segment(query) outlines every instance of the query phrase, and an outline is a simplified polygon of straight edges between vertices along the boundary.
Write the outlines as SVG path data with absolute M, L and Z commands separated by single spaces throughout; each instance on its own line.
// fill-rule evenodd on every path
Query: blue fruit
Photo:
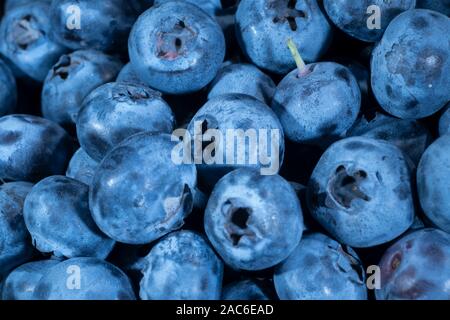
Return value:
M 121 62 L 118 59 L 95 50 L 81 50 L 62 56 L 59 60 L 53 67 L 48 74 L 43 86 L 42 95 L 42 110 L 44 117 L 51 120 L 64 125 L 72 125 L 76 122 L 76 118 L 84 98 L 94 89 L 105 83 L 113 81 L 116 77 L 122 66 Z
M 33 1 L 23 5 L 12 9 L 6 13 L 1 22 L 0 29 L 0 53 L 12 62 L 14 66 L 27 76 L 37 81 L 43 81 L 51 67 L 66 50 L 64 47 L 54 41 L 50 35 L 51 31 L 49 10 L 50 8 L 50 3 L 46 1 Z
M 51 253 L 58 257 L 89 257 L 106 258 L 114 246 L 114 241 L 102 234 L 92 219 L 88 204 L 89 186 L 68 177 L 58 176 L 53 176 L 45 179 L 36 184 L 26 198 L 23 212 L 27 228 L 31 235 L 36 248 L 43 253 Z
M 77 136 L 82 147 L 90 157 L 97 161 L 101 161 L 110 150 L 125 139 L 139 132 L 172 133 L 175 123 L 174 116 L 169 106 L 162 98 L 160 93 L 142 85 L 130 83 L 116 83 L 104 84 L 93 91 L 85 98 L 77 119 Z
M 352 129 L 348 132 L 348 136 L 362 136 L 370 138 L 384 140 L 393 144 L 403 151 L 405 155 L 409 156 L 415 165 L 417 165 L 423 153 L 428 146 L 432 139 L 430 132 L 420 123 L 414 120 L 403 120 L 381 114 L 377 114 L 371 121 L 367 121 L 364 117 L 360 118 Z
M 134 69 L 146 84 L 165 93 L 180 94 L 192 92 L 200 90 L 213 80 L 223 61 L 225 53 L 225 43 L 224 36 L 220 27 L 214 19 L 198 7 L 187 2 L 175 1 L 169 1 L 158 6 L 153 7 L 141 15 L 134 26 L 129 38 L 129 51 L 130 59 Z
M 276 174 L 281 166 L 284 155 L 284 138 L 283 129 L 277 117 L 269 107 L 251 96 L 239 94 L 225 94 L 209 100 L 196 114 L 192 119 L 188 127 L 191 138 L 195 142 L 191 149 L 195 151 L 194 158 L 202 158 L 197 162 L 200 178 L 204 184 L 212 188 L 217 181 L 228 172 L 241 167 L 249 167 L 261 169 L 268 174 Z M 208 137 L 208 130 L 217 130 L 223 137 Z M 245 135 L 251 136 L 253 134 L 253 139 L 245 139 Z M 235 152 L 227 155 L 230 150 Z M 238 131 L 233 130 L 240 130 L 241 137 Z M 201 142 L 202 138 L 206 141 Z
M 58 42 L 69 48 L 74 50 L 83 49 L 94 49 L 104 51 L 121 51 L 126 43 L 128 35 L 137 16 L 136 10 L 132 8 L 127 0 L 114 0 L 102 1 L 78 0 L 75 2 L 71 0 L 53 0 L 50 10 L 52 35 Z
M 0 234 L 0 280 L 12 269 L 29 260 L 33 254 L 33 250 L 28 232 L 26 228 L 22 213 L 23 203 L 27 194 L 32 189 L 32 184 L 23 182 L 13 182 L 4 184 L 0 186 L 0 230 L 3 230 Z
M 436 226 L 445 231 L 450 233 L 450 186 L 449 182 L 450 176 L 450 135 L 448 134 L 443 136 L 432 144 L 425 152 L 420 162 L 417 172 L 417 183 L 420 202 L 423 209 L 426 215 Z
M 417 8 L 421 8 L 433 10 L 439 12 L 448 16 L 450 15 L 450 1 L 448 0 L 417 0 Z
M 306 235 L 292 254 L 282 263 L 275 269 L 274 280 L 276 291 L 280 299 L 285 300 L 367 300 L 367 291 L 365 283 L 365 275 L 362 263 L 355 252 L 349 247 L 341 245 L 330 238 L 322 234 L 315 233 Z
M 275 92 L 276 86 L 271 78 L 265 74 L 253 65 L 244 63 L 235 64 L 229 63 L 225 63 L 219 71 L 211 86 L 208 96 L 208 100 L 223 94 L 246 94 L 252 96 L 269 105 Z
M 254 300 L 252 301 L 261 300 L 270 300 L 270 297 L 264 291 L 256 281 L 250 280 L 242 280 L 244 281 L 235 282 L 228 285 L 223 288 L 222 296 L 222 300 Z
M 398 15 L 403 12 L 415 8 L 416 0 L 395 0 L 391 1 L 379 0 L 365 0 L 361 1 L 347 0 L 324 0 L 324 6 L 328 15 L 335 25 L 349 35 L 363 41 L 371 42 L 375 42 L 379 41 L 390 22 Z M 379 14 L 380 26 L 372 26 L 373 21 L 371 19 L 375 14 Z M 377 6 L 377 11 L 369 10 L 371 6 Z
M 127 63 L 121 70 L 118 75 L 116 79 L 116 82 L 120 82 L 135 83 L 145 85 L 145 84 L 138 76 L 136 72 L 135 72 L 131 63 Z
M 286 74 L 296 67 L 286 43 L 290 37 L 298 47 L 303 58 L 308 62 L 316 62 L 327 49 L 331 38 L 331 29 L 316 0 L 309 1 L 285 0 L 241 0 L 236 15 L 236 29 L 241 48 L 254 64 L 261 68 L 280 74 Z
M 296 194 L 290 184 L 278 175 L 264 176 L 257 170 L 242 168 L 229 173 L 217 183 L 209 199 L 205 212 L 204 222 L 206 234 L 214 247 L 227 264 L 234 268 L 249 270 L 260 270 L 272 267 L 287 258 L 292 252 L 300 241 L 304 227 L 301 206 Z
M 109 263 L 95 258 L 73 258 L 58 264 L 50 269 L 41 279 L 35 288 L 33 298 L 36 300 L 134 300 L 135 296 L 130 282 L 128 278 L 120 269 Z
M 290 140 L 302 143 L 321 143 L 335 140 L 345 133 L 353 124 L 357 118 L 361 103 L 361 93 L 357 81 L 348 68 L 332 62 L 325 62 L 306 66 L 302 72 L 295 70 L 288 74 L 278 85 L 272 104 L 273 109 L 278 116 L 283 126 L 285 133 Z
M 450 235 L 437 229 L 422 229 L 407 235 L 399 240 L 387 250 L 379 264 L 381 271 L 381 289 L 376 291 L 376 298 L 379 300 L 447 300 L 449 296 L 448 291 L 448 285 L 450 281 Z
M 44 260 L 32 262 L 22 265 L 11 272 L 5 280 L 2 295 L 2 300 L 33 300 L 33 297 L 36 286 L 42 277 L 47 273 L 49 269 L 58 264 L 58 260 L 48 259 L 50 260 Z
M 0 59 L 0 116 L 2 116 L 13 112 L 16 106 L 17 100 L 17 92 L 16 81 L 12 72 L 8 66 L 4 61 Z
M 400 118 L 417 119 L 429 116 L 440 110 L 450 99 L 450 77 L 446 76 L 450 73 L 450 19 L 442 14 L 428 10 L 421 9 L 407 10 L 395 18 L 388 27 L 381 41 L 374 50 L 371 63 L 372 77 L 371 81 L 374 93 L 382 108 L 391 114 Z
M 4 180 L 21 181 L 37 181 L 47 176 L 57 174 L 63 174 L 69 161 L 74 149 L 73 141 L 61 127 L 50 121 L 39 117 L 28 115 L 10 115 L 0 118 L 0 178 Z
M 90 185 L 96 172 L 99 163 L 92 159 L 84 150 L 80 148 L 75 153 L 70 161 L 66 172 L 66 176 L 84 183 L 87 185 Z
M 441 117 L 439 125 L 439 131 L 441 136 L 446 134 L 450 134 L 450 105 L 449 105 L 446 110 Z
M 188 2 L 197 6 L 202 9 L 213 17 L 215 16 L 217 12 L 221 10 L 222 8 L 221 0 L 182 0 L 179 2 Z M 155 5 L 161 5 L 169 1 L 167 0 L 155 0 Z M 173 0 L 168 0 L 171 1 L 175 1 Z
M 220 298 L 223 272 L 223 264 L 202 236 L 190 231 L 179 231 L 171 234 L 159 241 L 152 249 L 145 259 L 145 266 L 142 272 L 144 276 L 140 284 L 140 297 L 144 300 L 216 300 Z
M 389 143 L 364 137 L 354 137 L 345 139 L 335 143 L 324 154 L 315 168 L 310 181 L 308 191 L 308 204 L 312 215 L 323 227 L 341 243 L 355 247 L 369 247 L 381 244 L 392 240 L 403 233 L 412 225 L 414 217 L 414 210 L 411 185 L 411 177 L 407 162 L 400 149 Z
M 112 238 L 118 241 L 131 244 L 142 244 L 149 243 L 182 226 L 186 217 L 192 211 L 196 182 L 196 172 L 195 165 L 181 164 L 175 164 L 171 158 L 173 150 L 177 144 L 171 141 L 171 136 L 167 134 L 140 133 L 127 139 L 112 150 L 99 165 L 90 190 L 90 206 L 93 217 L 100 229 Z

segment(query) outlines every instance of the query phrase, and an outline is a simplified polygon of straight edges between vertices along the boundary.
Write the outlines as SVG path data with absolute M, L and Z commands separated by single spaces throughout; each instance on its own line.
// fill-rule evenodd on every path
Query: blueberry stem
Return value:
M 306 65 L 299 52 L 297 47 L 291 38 L 289 38 L 287 42 L 287 44 L 296 63 L 297 67 L 299 71 L 299 74 L 303 74 L 306 68 Z

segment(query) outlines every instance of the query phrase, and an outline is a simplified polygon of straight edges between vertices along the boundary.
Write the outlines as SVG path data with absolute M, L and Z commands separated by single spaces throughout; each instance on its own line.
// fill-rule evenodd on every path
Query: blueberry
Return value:
M 27 194 L 32 189 L 32 184 L 23 182 L 13 182 L 4 184 L 0 186 L 0 230 L 3 230 L 0 234 L 0 280 L 12 269 L 32 258 L 33 252 L 28 232 L 26 228 L 22 213 L 23 203 Z
M 284 153 L 284 134 L 280 122 L 274 113 L 268 106 L 251 96 L 240 94 L 224 94 L 208 101 L 196 114 L 192 119 L 188 127 L 192 139 L 200 140 L 199 138 L 210 141 L 203 141 L 200 146 L 204 158 L 197 167 L 203 184 L 212 188 L 216 182 L 228 172 L 241 167 L 261 168 L 271 174 L 277 173 L 283 161 Z M 217 130 L 224 136 L 222 141 L 217 140 L 213 137 L 208 137 L 208 130 Z M 232 145 L 237 141 L 237 146 L 243 150 L 236 150 L 232 159 L 227 153 Z M 231 129 L 236 135 L 240 132 L 244 134 L 241 138 L 245 140 L 239 142 L 239 138 L 234 135 L 227 137 Z M 256 139 L 245 139 L 245 135 L 253 132 Z M 255 144 L 258 144 L 258 150 L 254 150 Z M 207 160 L 210 153 L 211 159 Z
M 197 6 L 202 9 L 213 17 L 219 12 L 222 8 L 221 0 L 181 0 L 181 2 L 188 2 Z M 161 5 L 169 1 L 167 0 L 155 0 L 154 4 L 157 5 Z M 168 0 L 171 1 L 175 1 L 173 0 Z
M 4 3 L 5 12 L 6 11 L 8 11 L 16 7 L 33 2 L 38 1 L 45 1 L 49 2 L 52 0 L 5 0 Z
M 198 7 L 187 2 L 175 1 L 169 1 L 148 10 L 140 16 L 133 28 L 129 38 L 129 51 L 130 59 L 134 69 L 146 84 L 165 93 L 180 94 L 192 92 L 200 90 L 213 80 L 223 61 L 225 53 L 225 43 L 224 36 L 220 27 L 214 19 Z
M 112 0 L 104 1 L 78 0 L 75 2 L 71 0 L 53 0 L 50 9 L 52 35 L 58 42 L 69 48 L 74 50 L 83 49 L 94 49 L 104 51 L 120 51 L 126 43 L 128 35 L 137 16 L 137 12 L 133 9 L 128 0 Z
M 152 249 L 145 259 L 146 266 L 142 271 L 144 276 L 140 284 L 140 297 L 144 300 L 216 300 L 220 298 L 223 272 L 223 264 L 202 236 L 190 231 L 178 231 L 170 234 L 158 242 Z
M 2 300 L 33 300 L 34 291 L 42 276 L 46 274 L 48 270 L 60 262 L 57 260 L 50 259 L 48 260 L 44 260 L 26 263 L 27 264 L 22 265 L 11 272 L 5 280 L 4 287 L 2 293 Z
M 8 66 L 4 61 L 0 59 L 0 116 L 2 116 L 13 112 L 16 106 L 17 98 L 17 91 L 16 82 L 14 76 L 12 72 Z
M 106 258 L 114 246 L 114 241 L 102 234 L 92 219 L 88 204 L 89 187 L 81 182 L 62 176 L 52 176 L 41 181 L 32 188 L 25 201 L 23 212 L 26 225 L 33 239 L 33 243 L 40 252 L 53 254 L 58 257 L 91 257 Z
M 407 10 L 395 18 L 388 27 L 381 41 L 374 50 L 371 63 L 372 75 L 372 87 L 375 95 L 382 108 L 392 115 L 402 118 L 415 119 L 423 118 L 431 115 L 442 109 L 450 99 L 450 76 L 450 61 L 449 57 L 450 47 L 450 19 L 442 14 L 428 10 L 421 9 Z
M 74 150 L 73 141 L 61 127 L 50 121 L 39 117 L 28 115 L 10 115 L 0 118 L 0 178 L 5 180 L 20 181 L 36 181 L 53 174 L 63 174 Z
M 254 271 L 269 268 L 279 263 L 288 257 L 300 241 L 304 227 L 301 207 L 295 191 L 288 182 L 278 175 L 266 176 L 261 175 L 259 171 L 247 168 L 242 168 L 229 173 L 217 183 L 209 199 L 205 212 L 204 222 L 206 234 L 214 247 L 228 265 L 234 268 Z
M 236 15 L 236 26 L 238 38 L 242 49 L 254 64 L 261 68 L 280 74 L 285 74 L 295 68 L 295 64 L 286 45 L 288 38 L 292 38 L 297 45 L 304 59 L 309 62 L 316 62 L 327 49 L 331 38 L 331 29 L 316 0 L 309 1 L 287 0 L 241 0 Z
M 228 285 L 223 288 L 222 299 L 225 300 L 251 300 L 255 301 L 262 300 L 271 300 L 268 294 L 265 293 L 258 283 L 252 280 L 242 280 L 244 281 L 235 282 Z
M 94 160 L 80 147 L 75 153 L 70 161 L 66 172 L 66 176 L 84 183 L 87 185 L 91 184 L 97 168 L 99 164 Z
M 401 151 L 393 145 L 382 141 L 363 137 L 355 137 L 342 140 L 332 145 L 321 158 L 313 172 L 308 189 L 308 205 L 314 218 L 332 235 L 341 243 L 355 247 L 369 247 L 388 242 L 405 232 L 413 223 L 414 213 L 411 184 L 411 177 L 406 160 Z
M 322 234 L 315 233 L 306 235 L 292 254 L 276 268 L 274 276 L 275 288 L 280 299 L 285 300 L 367 300 L 367 290 L 365 284 L 365 275 L 362 263 L 357 255 L 351 248 L 342 245 Z
M 116 82 L 120 82 L 133 83 L 145 85 L 144 81 L 142 81 L 134 70 L 132 64 L 129 62 L 122 68 L 118 75 L 116 79 Z
M 219 71 L 211 86 L 208 96 L 209 99 L 225 94 L 246 94 L 252 96 L 265 103 L 270 105 L 276 87 L 272 79 L 253 65 L 245 63 L 234 64 L 230 63 L 225 63 Z
M 437 229 L 423 229 L 414 232 L 400 239 L 386 251 L 380 263 L 381 273 L 381 289 L 376 291 L 376 296 L 378 300 L 448 300 L 448 284 L 450 281 L 450 235 Z
M 450 135 L 448 134 L 443 136 L 432 144 L 425 152 L 420 162 L 417 172 L 417 183 L 420 202 L 423 209 L 426 215 L 436 226 L 445 231 L 450 233 L 450 186 L 449 182 L 450 176 Z
M 134 300 L 135 296 L 129 279 L 120 269 L 109 263 L 99 259 L 93 258 L 72 258 L 56 265 L 49 269 L 47 273 L 42 277 L 35 288 L 33 298 L 36 300 Z
M 348 68 L 332 62 L 325 62 L 306 66 L 302 73 L 295 69 L 285 77 L 278 86 L 272 104 L 273 109 L 280 119 L 287 137 L 292 141 L 304 143 L 313 143 L 336 139 L 347 131 L 353 124 L 357 118 L 360 109 L 361 99 L 361 93 L 357 81 Z
M 448 16 L 450 15 L 450 0 L 417 0 L 417 8 L 421 8 L 433 10 L 439 12 Z
M 145 132 L 132 136 L 117 146 L 103 159 L 98 168 L 90 190 L 90 206 L 94 219 L 102 231 L 115 240 L 130 244 L 144 244 L 153 241 L 182 226 L 186 217 L 192 211 L 196 182 L 196 171 L 195 166 L 186 164 L 178 165 L 171 161 L 172 153 L 177 144 L 171 140 L 171 136 L 167 134 L 157 134 Z
M 414 9 L 417 0 L 393 0 L 388 1 L 384 0 L 362 0 L 357 1 L 351 0 L 324 0 L 324 5 L 326 12 L 335 25 L 349 35 L 363 41 L 371 42 L 375 42 L 379 41 L 390 22 L 399 14 L 407 10 Z M 376 6 L 379 11 L 381 25 L 373 28 L 369 28 L 371 16 L 379 13 L 369 10 L 371 6 Z
M 381 114 L 377 114 L 371 121 L 367 121 L 364 117 L 360 118 L 352 129 L 348 132 L 348 136 L 362 136 L 370 138 L 384 140 L 395 145 L 411 158 L 414 164 L 418 164 L 423 153 L 432 139 L 430 132 L 420 123 L 414 120 L 403 119 L 399 119 Z
M 23 73 L 27 76 L 39 82 L 43 81 L 48 72 L 51 67 L 66 50 L 64 47 L 54 41 L 50 34 L 51 30 L 49 8 L 50 10 L 50 3 L 46 1 L 34 1 L 14 8 L 7 12 L 3 18 L 0 25 L 0 53 L 8 59 Z
M 121 62 L 115 58 L 98 51 L 92 50 L 81 50 L 62 56 L 59 60 L 52 68 L 49 72 L 44 83 L 42 94 L 42 110 L 44 117 L 63 125 L 73 125 L 76 120 L 78 113 L 84 98 L 93 90 L 99 86 L 115 79 L 122 66 Z
M 439 131 L 441 136 L 445 135 L 446 134 L 450 134 L 450 105 L 449 103 L 447 108 L 441 117 L 439 125 Z
M 106 154 L 115 146 L 130 136 L 137 133 L 146 131 L 151 132 L 172 133 L 174 126 L 174 116 L 169 106 L 161 97 L 160 93 L 142 85 L 129 83 L 108 83 L 94 90 L 85 98 L 77 120 L 77 132 L 78 138 L 82 147 L 88 154 L 92 158 L 97 161 L 101 161 Z

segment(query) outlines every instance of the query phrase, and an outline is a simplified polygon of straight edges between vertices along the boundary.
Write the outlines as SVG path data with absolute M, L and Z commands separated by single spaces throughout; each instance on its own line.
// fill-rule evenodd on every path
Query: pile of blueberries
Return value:
M 7 300 L 46 299 L 129 300 L 187 300 L 430 299 L 450 299 L 450 18 L 450 0 L 15 0 L 5 0 L 0 15 L 0 298 Z M 192 149 L 209 155 L 208 161 L 173 161 L 191 144 L 187 136 L 202 138 Z M 233 155 L 222 162 L 229 150 L 226 132 L 232 130 L 244 133 Z M 264 156 L 253 146 L 249 131 L 271 146 Z M 275 172 L 262 174 L 271 165 Z M 222 133 L 223 140 L 210 132 Z

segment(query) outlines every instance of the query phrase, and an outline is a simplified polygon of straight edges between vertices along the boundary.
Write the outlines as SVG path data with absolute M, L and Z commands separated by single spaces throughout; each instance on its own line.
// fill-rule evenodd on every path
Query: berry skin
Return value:
M 372 75 L 371 80 L 374 93 L 379 103 L 384 110 L 393 115 L 405 119 L 418 119 L 428 117 L 443 108 L 450 99 L 450 77 L 446 76 L 450 73 L 450 19 L 442 14 L 428 10 L 421 9 L 407 10 L 395 18 L 388 27 L 382 39 L 376 46 L 373 52 L 371 64 Z
M 389 248 L 383 256 L 379 265 L 381 269 L 381 289 L 375 291 L 377 300 L 448 300 L 448 284 L 450 280 L 450 235 L 437 229 L 422 229 L 407 235 L 399 240 Z
M 47 273 L 42 277 L 35 288 L 33 299 L 36 300 L 135 300 L 135 296 L 130 281 L 123 271 L 111 264 L 100 259 L 83 257 L 85 258 L 72 258 L 58 264 L 49 269 Z
M 137 12 L 132 8 L 127 0 L 114 0 L 102 1 L 78 0 L 75 2 L 71 0 L 53 0 L 50 7 L 51 27 L 52 35 L 58 42 L 73 50 L 86 49 L 93 49 L 103 51 L 120 51 L 126 43 L 128 35 L 137 16 Z
M 16 81 L 12 72 L 8 66 L 4 61 L 0 59 L 0 116 L 2 116 L 13 112 L 16 106 L 17 100 L 17 92 Z
M 411 186 L 411 177 L 406 159 L 398 148 L 386 142 L 362 137 L 354 137 L 345 139 L 335 143 L 328 149 L 319 161 L 311 177 L 308 189 L 308 203 L 312 216 L 334 237 L 341 243 L 354 247 L 369 247 L 378 245 L 392 240 L 403 233 L 412 225 L 414 217 L 414 210 Z
M 441 136 L 448 134 L 450 134 L 450 104 L 449 104 L 446 110 L 441 117 L 439 125 L 439 131 Z
M 132 244 L 144 244 L 149 243 L 182 226 L 187 215 L 191 212 L 196 185 L 196 170 L 195 165 L 176 165 L 171 159 L 171 154 L 177 143 L 171 141 L 171 136 L 167 134 L 155 134 L 146 132 L 135 135 L 127 139 L 118 145 L 103 159 L 98 168 L 90 189 L 90 206 L 93 217 L 100 229 L 109 236 L 117 241 Z
M 208 100 L 224 94 L 247 94 L 269 105 L 275 92 L 276 87 L 272 79 L 261 71 L 256 67 L 250 64 L 242 63 L 237 64 L 225 63 L 219 71 L 211 86 L 208 96 Z
M 222 9 L 222 7 L 221 0 L 181 0 L 181 2 L 188 2 L 192 4 L 197 6 L 209 14 L 213 17 L 214 17 L 216 13 Z M 160 5 L 166 3 L 168 0 L 159 0 L 155 0 L 155 5 Z M 176 1 L 174 0 L 170 0 L 168 1 Z
M 1 22 L 0 27 L 0 53 L 14 64 L 15 67 L 20 70 L 20 73 L 36 81 L 41 82 L 45 79 L 48 71 L 61 55 L 66 52 L 65 48 L 56 42 L 49 36 L 51 31 L 49 10 L 50 8 L 50 3 L 46 1 L 33 1 L 23 5 L 15 7 L 6 13 Z
M 417 8 L 421 8 L 433 10 L 441 13 L 448 16 L 450 15 L 450 0 L 417 0 Z
M 425 152 L 420 162 L 417 172 L 417 185 L 420 202 L 426 216 L 439 228 L 450 233 L 450 186 L 449 182 L 450 176 L 450 135 L 448 134 L 443 136 L 433 143 Z
M 272 104 L 273 109 L 280 119 L 287 137 L 293 141 L 301 143 L 315 143 L 335 140 L 345 133 L 353 124 L 356 120 L 360 109 L 361 101 L 361 93 L 356 79 L 347 67 L 331 62 L 307 65 L 303 71 L 295 70 L 288 74 L 278 85 Z
M 74 150 L 73 140 L 68 135 L 60 126 L 48 120 L 39 117 L 28 115 L 10 115 L 0 118 L 0 178 L 9 181 L 37 181 L 47 176 L 58 174 L 63 174 Z
M 295 64 L 285 42 L 290 38 L 293 39 L 305 61 L 310 62 L 316 62 L 327 49 L 331 39 L 332 31 L 316 0 L 309 1 L 267 0 L 241 0 L 236 15 L 236 29 L 241 48 L 253 63 L 260 68 L 279 74 L 286 74 L 295 68 Z
M 139 132 L 172 133 L 175 123 L 174 116 L 168 104 L 161 98 L 161 94 L 147 87 L 137 84 L 116 82 L 103 85 L 94 90 L 85 98 L 77 119 L 77 136 L 82 147 L 94 161 L 101 161 L 110 150 L 125 139 Z
M 225 53 L 225 43 L 224 36 L 220 27 L 214 19 L 198 7 L 187 2 L 175 1 L 170 1 L 148 10 L 139 17 L 132 30 L 129 39 L 129 51 L 130 59 L 134 69 L 142 80 L 151 87 L 162 92 L 172 94 L 184 94 L 200 90 L 213 80 L 223 61 Z
M 134 70 L 132 64 L 129 62 L 122 68 L 118 75 L 115 82 L 119 82 L 132 83 L 145 85 L 145 83 L 139 78 L 137 74 Z
M 276 267 L 274 278 L 275 288 L 280 299 L 285 300 L 367 300 L 367 290 L 365 284 L 365 276 L 363 266 L 357 255 L 351 248 L 341 245 L 330 238 L 322 234 L 315 233 L 306 235 L 289 258 Z
M 324 5 L 326 12 L 335 25 L 346 33 L 360 40 L 370 42 L 378 42 L 391 21 L 399 14 L 407 10 L 414 9 L 417 0 L 392 0 L 388 1 L 382 0 L 361 0 L 357 1 L 351 0 L 325 0 Z M 381 28 L 368 29 L 369 18 L 373 15 L 373 12 L 367 13 L 368 9 L 372 5 L 377 6 L 380 10 L 380 16 Z
M 35 287 L 40 280 L 48 271 L 52 267 L 58 264 L 60 262 L 55 259 L 51 259 L 47 260 L 44 260 L 26 263 L 27 264 L 22 265 L 11 272 L 5 280 L 2 292 L 2 300 L 33 300 Z
M 214 247 L 226 263 L 233 268 L 253 271 L 266 269 L 276 265 L 288 257 L 300 241 L 304 227 L 301 206 L 296 194 L 290 184 L 278 175 L 266 176 L 261 175 L 259 171 L 247 168 L 242 168 L 229 173 L 217 183 L 209 199 L 205 212 L 204 222 L 206 234 Z
M 258 283 L 252 280 L 242 280 L 244 281 L 236 282 L 232 283 L 223 288 L 222 300 L 254 300 L 252 301 L 260 300 L 258 301 L 267 300 L 271 300 L 270 298 L 259 285 Z
M 26 225 L 33 239 L 33 243 L 40 252 L 53 254 L 58 257 L 89 257 L 106 258 L 114 246 L 114 241 L 102 234 L 92 219 L 88 203 L 89 187 L 81 182 L 62 176 L 52 176 L 41 181 L 32 188 L 25 201 L 23 211 Z
M 87 154 L 84 150 L 80 148 L 75 153 L 70 161 L 66 172 L 66 176 L 73 179 L 77 180 L 87 185 L 91 184 L 97 168 L 99 163 L 91 158 Z
M 227 173 L 241 167 L 262 168 L 266 168 L 270 170 L 272 174 L 278 172 L 276 165 L 280 168 L 283 161 L 285 145 L 283 129 L 278 119 L 273 111 L 266 105 L 255 98 L 247 95 L 237 94 L 224 94 L 211 99 L 196 113 L 189 124 L 188 129 L 192 139 L 196 139 L 197 130 L 201 129 L 201 133 L 205 134 L 211 129 L 217 129 L 224 137 L 223 141 L 205 141 L 202 150 L 204 156 L 210 148 L 216 149 L 215 156 L 211 158 L 218 158 L 214 163 L 208 163 L 203 159 L 202 164 L 196 165 L 199 172 L 199 178 L 204 185 L 212 189 L 217 181 Z M 242 130 L 246 131 L 250 129 L 256 130 L 257 142 L 267 141 L 267 149 L 274 149 L 269 154 L 268 159 L 270 163 L 262 163 L 260 157 L 254 161 L 250 161 L 250 155 L 255 156 L 248 141 L 239 146 L 245 151 L 240 154 L 237 150 L 232 161 L 227 161 L 226 156 L 226 146 L 235 143 L 234 139 L 227 140 L 227 130 Z M 259 148 L 257 157 L 268 152 L 263 148 Z M 272 131 L 278 133 L 278 136 L 271 136 Z M 239 161 L 239 156 L 242 156 L 243 161 Z M 201 128 L 197 128 L 198 124 L 201 124 Z M 278 150 L 272 147 L 278 146 Z M 223 155 L 223 159 L 220 159 L 220 155 Z M 202 137 L 207 140 L 205 136 Z
M 364 117 L 358 120 L 357 122 L 347 134 L 349 136 L 360 136 L 387 141 L 395 145 L 405 153 L 413 162 L 416 167 L 422 155 L 432 140 L 430 132 L 420 123 L 418 121 L 405 119 L 399 119 L 381 114 L 377 114 L 375 118 L 368 122 Z
M 143 277 L 140 284 L 140 297 L 144 300 L 216 300 L 220 298 L 223 272 L 223 264 L 202 236 L 190 231 L 178 231 L 170 234 L 158 242 L 144 259 Z
M 10 270 L 31 259 L 33 255 L 33 249 L 31 245 L 30 237 L 25 225 L 22 212 L 23 204 L 26 196 L 32 188 L 32 184 L 24 182 L 14 182 L 4 184 L 0 186 L 0 230 L 3 230 L 0 234 L 0 280 L 7 275 Z
M 118 59 L 95 50 L 79 50 L 62 56 L 49 72 L 44 83 L 41 98 L 42 106 L 42 110 L 44 117 L 63 125 L 73 125 L 76 121 L 78 113 L 84 98 L 93 90 L 105 83 L 113 81 L 116 77 L 122 66 L 121 62 Z

